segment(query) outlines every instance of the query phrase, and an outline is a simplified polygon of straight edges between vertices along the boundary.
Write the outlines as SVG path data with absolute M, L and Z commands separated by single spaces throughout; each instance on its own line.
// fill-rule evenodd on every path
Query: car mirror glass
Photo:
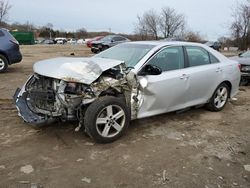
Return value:
M 162 70 L 158 67 L 157 66 L 148 64 L 148 66 L 147 64 L 144 68 L 144 71 L 143 71 L 145 75 L 160 75 L 162 72 Z

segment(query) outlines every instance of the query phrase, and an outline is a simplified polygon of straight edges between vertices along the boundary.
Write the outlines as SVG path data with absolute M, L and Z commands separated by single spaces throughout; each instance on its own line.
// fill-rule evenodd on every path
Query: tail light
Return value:
M 241 64 L 238 64 L 238 67 L 240 71 L 241 69 Z
M 10 42 L 15 43 L 13 44 L 19 45 L 19 42 L 17 40 L 13 39 L 11 39 Z

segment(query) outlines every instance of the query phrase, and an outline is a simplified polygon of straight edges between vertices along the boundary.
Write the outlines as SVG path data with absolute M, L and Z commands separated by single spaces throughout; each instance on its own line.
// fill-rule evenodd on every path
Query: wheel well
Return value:
M 104 91 L 100 94 L 101 98 L 103 96 L 109 96 L 120 97 L 122 94 L 123 96 L 123 94 L 112 88 L 110 88 Z
M 227 81 L 225 81 L 221 83 L 224 83 L 228 86 L 229 90 L 229 94 L 231 97 L 231 92 L 232 86 L 231 82 Z

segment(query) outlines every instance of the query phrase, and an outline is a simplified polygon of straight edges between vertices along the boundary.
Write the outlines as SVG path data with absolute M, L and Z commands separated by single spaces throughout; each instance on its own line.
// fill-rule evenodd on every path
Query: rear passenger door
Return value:
M 213 56 L 210 52 L 201 47 L 193 46 L 185 46 L 186 57 L 188 64 L 187 73 L 189 82 L 189 88 L 187 93 L 187 105 L 190 106 L 205 103 L 209 100 L 216 88 L 218 86 L 222 79 L 222 68 L 221 64 L 217 58 Z

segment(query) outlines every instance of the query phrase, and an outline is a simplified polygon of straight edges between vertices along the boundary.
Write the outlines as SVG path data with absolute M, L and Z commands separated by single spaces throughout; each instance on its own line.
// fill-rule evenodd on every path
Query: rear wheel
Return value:
M 6 57 L 0 54 L 0 73 L 5 72 L 8 67 L 8 60 L 5 58 Z
M 243 78 L 242 78 L 240 82 L 240 86 L 247 86 L 249 83 L 249 79 Z
M 105 96 L 107 97 L 102 97 L 91 104 L 87 109 L 85 115 L 84 126 L 85 124 L 86 131 L 92 139 L 93 138 L 96 142 L 103 143 L 107 143 L 112 142 L 116 140 L 122 136 L 125 132 L 129 124 L 130 118 L 129 111 L 124 100 L 121 98 L 109 96 Z
M 211 101 L 207 104 L 207 108 L 211 111 L 217 112 L 222 110 L 225 106 L 228 100 L 229 96 L 229 88 L 227 84 L 223 83 L 219 85 L 216 89 L 213 95 L 210 100 Z
M 110 47 L 106 46 L 103 46 L 102 49 L 102 51 L 104 51 L 108 49 Z

